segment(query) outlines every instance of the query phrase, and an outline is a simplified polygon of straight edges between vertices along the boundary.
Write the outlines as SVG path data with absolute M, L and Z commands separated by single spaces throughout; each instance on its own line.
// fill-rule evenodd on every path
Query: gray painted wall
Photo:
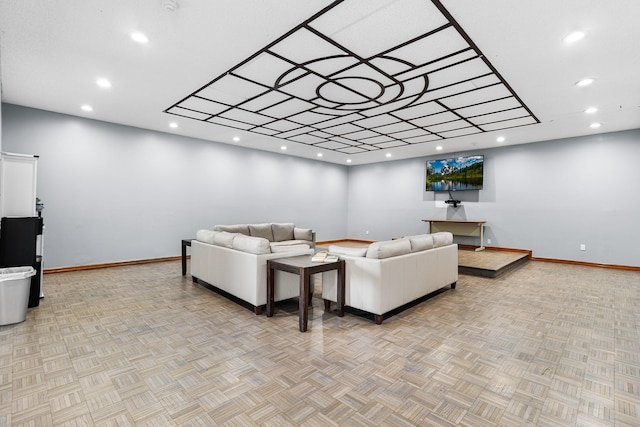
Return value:
M 0 102 L 0 152 L 4 151 L 2 148 L 2 131 L 1 133 L 2 127 L 2 102 Z M 0 100 L 4 97 L 2 96 L 3 90 L 3 88 L 1 76 L 2 76 L 1 56 L 1 47 L 0 49 Z
M 483 190 L 454 193 L 455 197 L 464 201 L 460 207 L 437 207 L 436 201 L 447 200 L 448 193 L 424 192 L 425 160 L 453 156 L 446 155 L 351 167 L 349 174 L 349 195 L 348 231 L 352 238 L 379 240 L 428 231 L 428 227 L 421 219 L 454 219 L 487 220 L 485 238 L 491 239 L 491 246 L 528 249 L 537 257 L 631 266 L 640 266 L 640 252 L 637 247 L 640 237 L 640 167 L 640 129 L 596 135 L 455 154 L 485 154 L 485 179 Z M 478 244 L 478 238 L 456 237 L 456 242 Z M 580 244 L 586 244 L 586 251 L 580 251 Z
M 154 258 L 180 255 L 180 239 L 194 237 L 197 229 L 211 227 L 215 224 L 250 222 L 295 222 L 298 226 L 313 228 L 321 240 L 342 238 L 347 235 L 347 168 L 343 166 L 243 148 L 17 106 L 3 104 L 3 143 L 5 151 L 39 155 L 38 176 L 38 195 L 44 203 L 45 232 L 44 265 L 49 268 Z
M 423 219 L 455 218 L 487 221 L 486 237 L 492 239 L 491 246 L 530 249 L 536 257 L 633 266 L 640 266 L 640 256 L 636 246 L 640 239 L 640 198 L 637 187 L 640 180 L 640 129 L 457 154 L 485 154 L 485 180 L 483 190 L 454 194 L 464 202 L 459 208 L 436 206 L 449 197 L 446 193 L 424 192 L 425 163 L 428 157 L 347 167 L 85 119 L 5 104 L 3 108 L 3 147 L 5 151 L 39 155 L 39 196 L 45 204 L 45 268 L 179 255 L 179 239 L 192 237 L 197 229 L 209 227 L 217 223 L 288 221 L 316 229 L 320 241 L 347 237 L 374 241 L 428 231 Z M 459 243 L 477 244 L 477 239 L 456 237 Z M 586 244 L 586 251 L 579 251 L 579 244 Z

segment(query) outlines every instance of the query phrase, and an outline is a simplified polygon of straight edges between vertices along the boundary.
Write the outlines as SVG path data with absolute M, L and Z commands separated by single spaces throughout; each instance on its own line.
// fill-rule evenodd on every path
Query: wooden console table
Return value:
M 475 251 L 482 251 L 485 249 L 484 244 L 484 225 L 486 221 L 454 220 L 444 220 L 428 219 L 421 221 L 429 223 L 429 232 L 433 233 L 441 231 L 449 231 L 455 235 L 476 237 L 480 237 L 480 245 Z

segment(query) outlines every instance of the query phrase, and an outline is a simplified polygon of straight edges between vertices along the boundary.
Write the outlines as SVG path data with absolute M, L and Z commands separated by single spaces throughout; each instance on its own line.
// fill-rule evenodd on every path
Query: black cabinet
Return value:
M 20 267 L 31 266 L 36 269 L 36 275 L 31 278 L 31 286 L 28 307 L 34 307 L 39 305 L 41 282 L 42 259 L 37 254 L 37 244 L 38 236 L 42 234 L 43 230 L 43 219 L 40 217 L 3 217 L 0 223 L 0 267 Z

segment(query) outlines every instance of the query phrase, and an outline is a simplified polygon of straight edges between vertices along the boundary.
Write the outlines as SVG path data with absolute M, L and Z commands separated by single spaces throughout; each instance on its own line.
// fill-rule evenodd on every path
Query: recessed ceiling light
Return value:
M 283 149 L 283 151 L 287 150 L 287 146 L 284 146 L 284 145 L 280 147 L 282 151 Z
M 443 147 L 441 146 L 436 146 L 436 148 L 435 149 L 439 151 L 443 149 Z
M 563 40 L 565 43 L 569 44 L 573 43 L 582 39 L 587 35 L 584 31 L 576 31 L 567 35 Z
M 497 142 L 503 142 L 505 141 L 505 137 L 501 136 L 497 138 Z
M 178 124 L 174 122 L 172 122 L 168 125 L 170 126 L 168 127 L 175 128 L 173 129 L 178 128 Z
M 596 107 L 588 107 L 584 112 L 588 114 L 592 114 L 598 111 L 598 108 Z
M 104 88 L 110 88 L 111 86 L 111 82 L 105 78 L 98 78 L 96 81 L 96 83 L 99 87 Z
M 83 111 L 89 112 L 93 111 L 93 108 L 89 105 L 82 105 L 81 108 Z
M 323 154 L 321 153 L 317 153 L 317 157 L 323 157 Z
M 597 123 L 593 123 L 590 125 L 590 129 L 591 128 L 595 129 L 601 127 L 601 123 L 599 123 L 595 122 Z
M 139 32 L 132 32 L 130 36 L 132 40 L 138 43 L 145 44 L 149 42 L 149 40 L 147 36 L 143 33 Z
M 590 85 L 594 82 L 594 79 L 590 78 L 585 78 L 575 83 L 576 86 L 580 87 L 584 87 Z
M 177 0 L 164 0 L 162 3 L 162 7 L 169 11 L 174 12 L 176 11 L 179 5 Z
M 387 153 L 386 156 L 388 158 L 392 157 L 392 154 L 391 153 Z
M 346 163 L 350 163 L 353 161 L 351 159 L 347 159 L 346 162 Z
M 233 139 L 234 142 L 239 142 L 240 140 L 241 139 L 237 136 L 234 136 Z

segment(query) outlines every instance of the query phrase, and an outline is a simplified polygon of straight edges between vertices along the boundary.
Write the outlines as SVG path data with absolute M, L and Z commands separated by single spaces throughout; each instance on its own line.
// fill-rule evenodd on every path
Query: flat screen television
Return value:
M 430 160 L 426 162 L 426 191 L 449 191 L 478 190 L 482 188 L 483 184 L 483 173 L 484 155 L 476 155 L 474 156 L 461 156 L 453 158 L 434 160 Z

